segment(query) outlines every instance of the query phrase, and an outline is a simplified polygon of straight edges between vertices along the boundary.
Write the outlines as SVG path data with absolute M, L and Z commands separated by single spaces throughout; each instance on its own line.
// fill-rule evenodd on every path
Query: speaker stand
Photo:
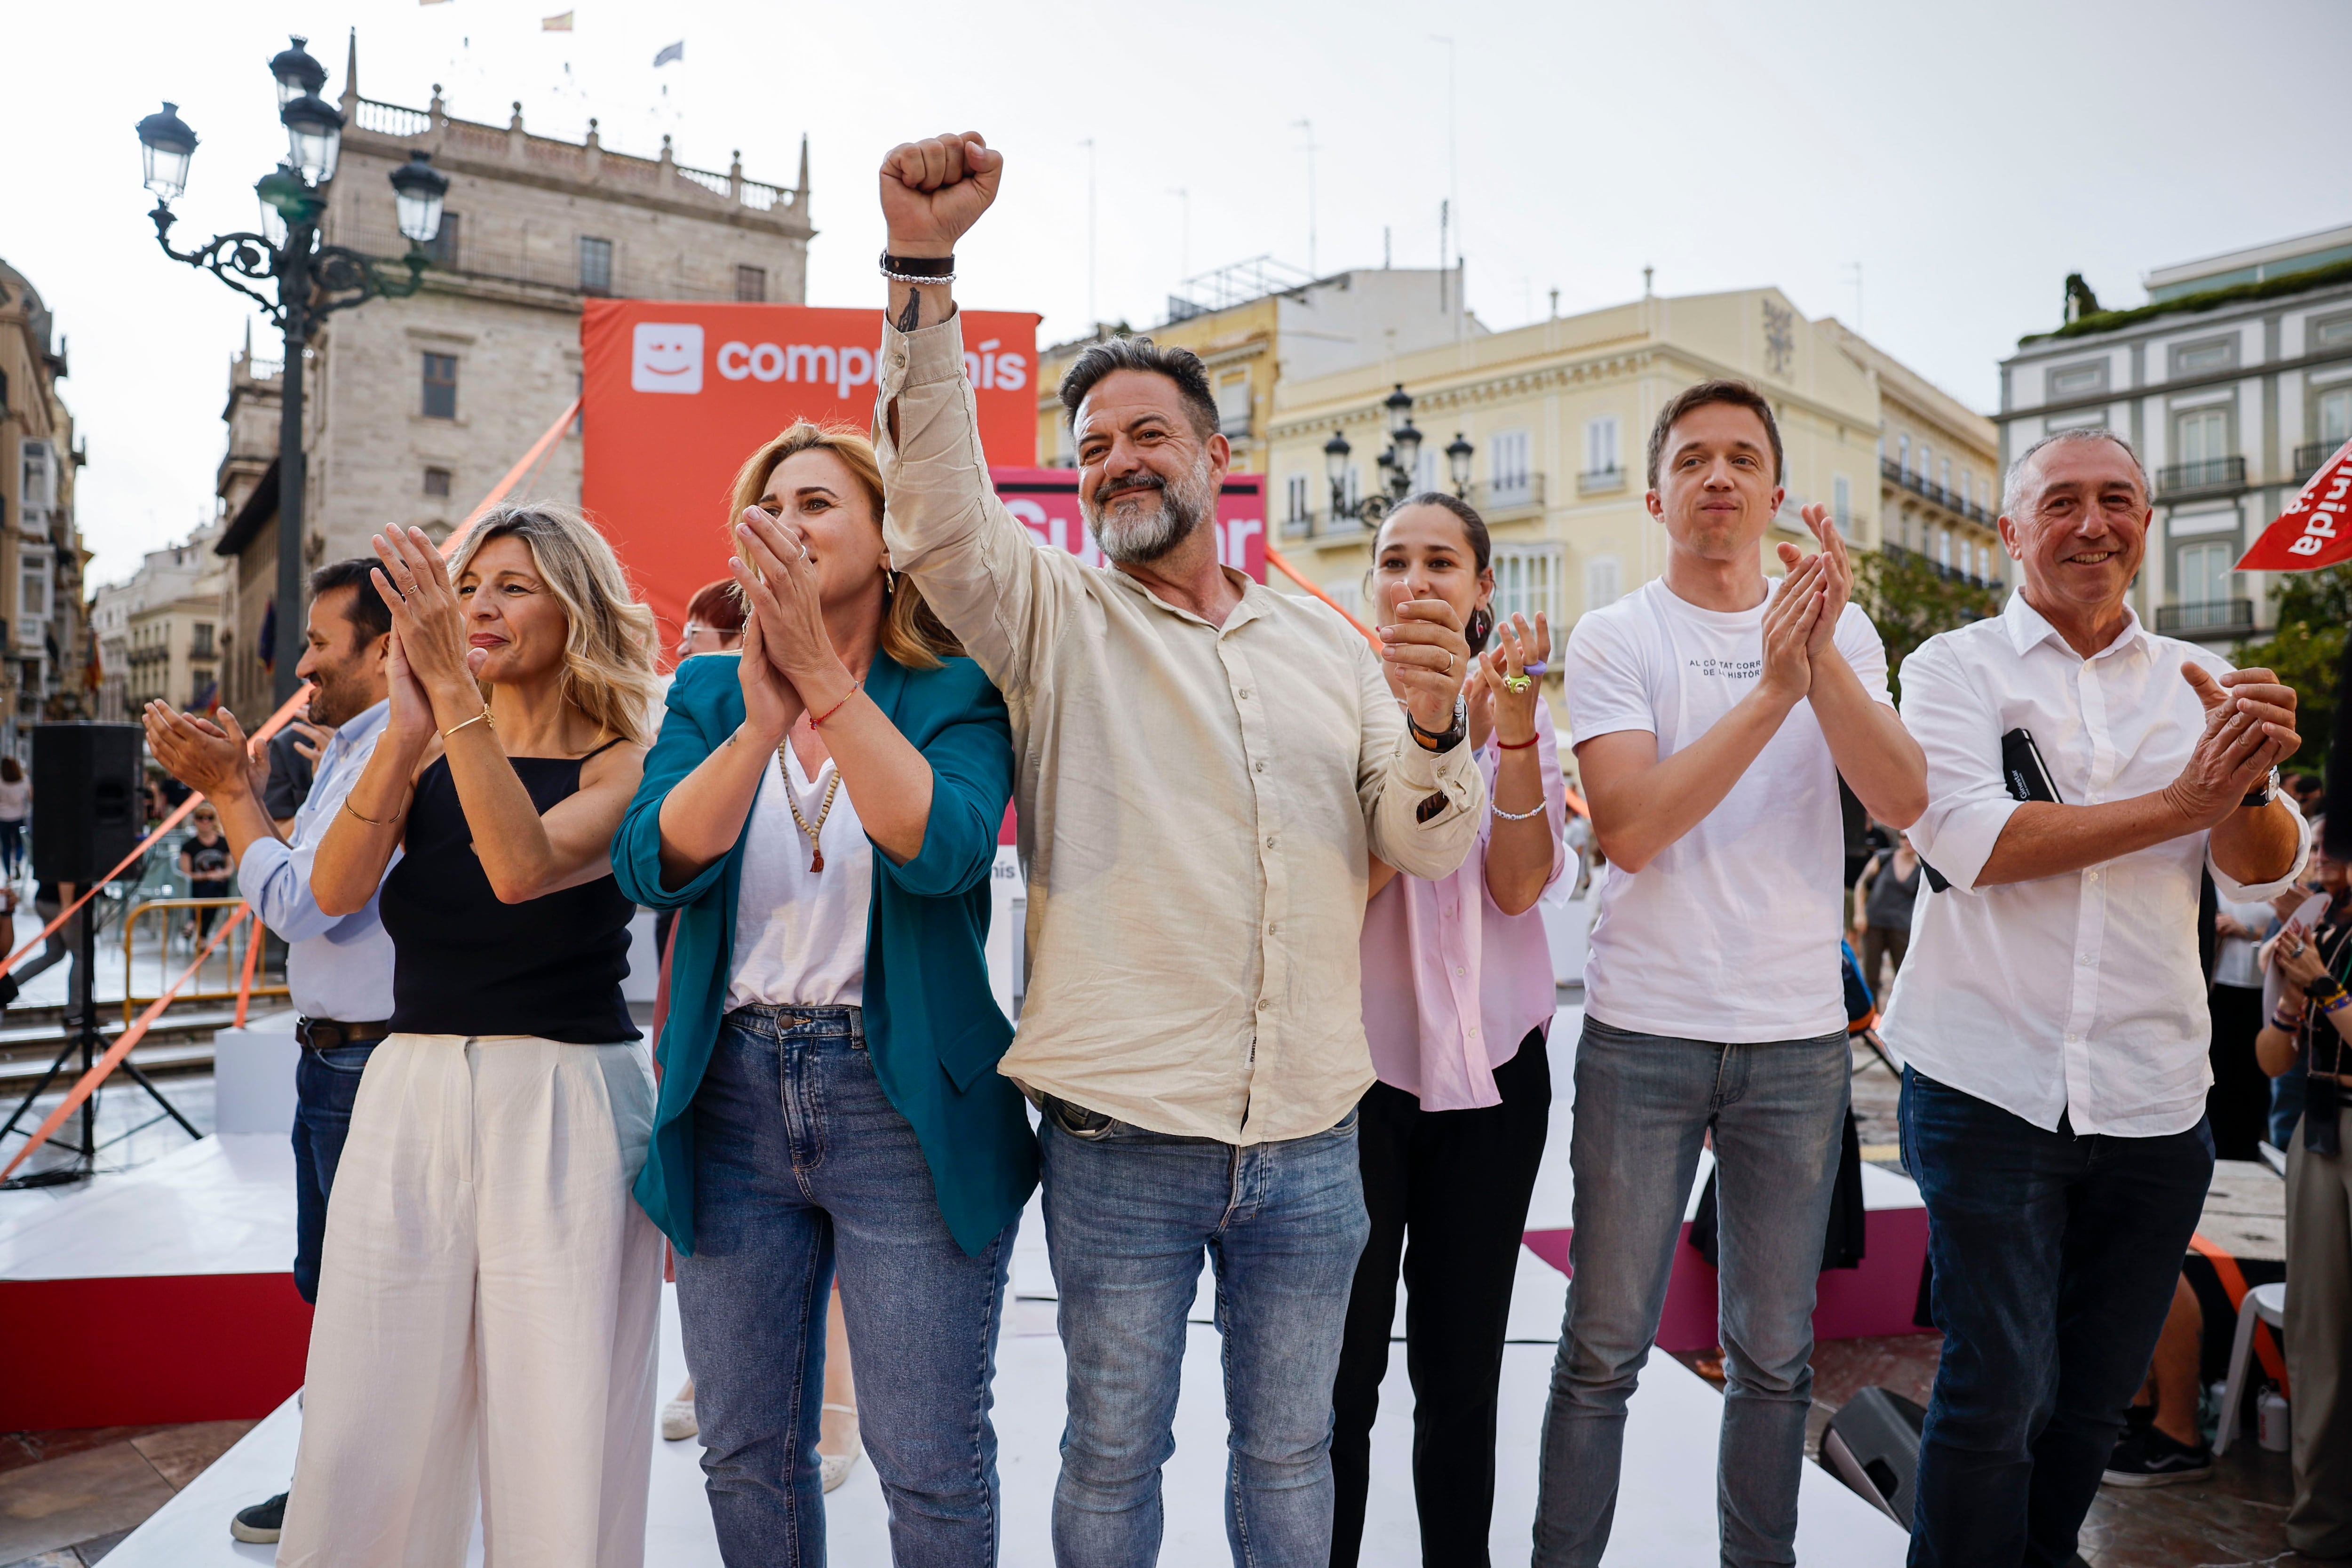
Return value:
M 59 1075 L 78 1050 L 82 1076 L 88 1075 L 103 1051 L 103 1038 L 98 1026 L 94 994 L 96 937 L 100 900 L 93 897 L 79 917 L 81 949 L 75 964 L 73 1005 L 79 1018 L 55 1061 L 0 1129 L 0 1138 L 13 1131 L 32 1105 Z M 7 1190 L 68 1184 L 86 1180 L 97 1173 L 96 1121 L 99 1091 L 94 1089 L 80 1107 L 80 1137 L 74 1159 L 65 1164 L 6 1180 L 0 1187 Z M 127 1056 L 118 1065 L 194 1140 L 204 1136 Z M 167 924 L 163 941 L 169 942 Z

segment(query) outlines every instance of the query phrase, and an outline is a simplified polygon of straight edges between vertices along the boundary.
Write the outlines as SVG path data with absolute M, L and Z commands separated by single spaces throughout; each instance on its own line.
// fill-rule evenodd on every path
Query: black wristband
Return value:
M 913 278 L 935 279 L 943 281 L 952 279 L 954 272 L 954 258 L 952 254 L 940 258 L 919 258 L 895 256 L 886 249 L 879 258 L 880 268 L 885 273 L 899 279 Z

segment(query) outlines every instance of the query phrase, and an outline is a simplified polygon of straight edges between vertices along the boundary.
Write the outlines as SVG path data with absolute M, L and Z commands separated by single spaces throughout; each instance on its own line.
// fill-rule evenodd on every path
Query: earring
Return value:
M 1474 607 L 1465 626 L 1465 640 L 1473 654 L 1484 653 L 1492 630 L 1494 619 L 1486 605 Z

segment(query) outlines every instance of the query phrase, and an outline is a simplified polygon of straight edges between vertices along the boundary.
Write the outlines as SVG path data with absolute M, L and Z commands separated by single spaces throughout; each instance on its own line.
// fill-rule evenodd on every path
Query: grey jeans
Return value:
M 1798 1489 L 1811 1386 L 1811 1314 L 1849 1096 L 1850 1048 L 1844 1033 L 1763 1044 L 1726 1044 L 1630 1033 L 1587 1017 L 1575 1062 L 1573 1268 L 1542 1437 L 1533 1560 L 1536 1568 L 1581 1568 L 1600 1562 L 1609 1539 L 1618 1491 L 1626 1405 L 1654 1340 L 1702 1142 L 1711 1128 L 1718 1167 L 1720 1331 L 1727 1385 L 1718 1454 L 1717 1492 L 1724 1564 L 1793 1564 Z

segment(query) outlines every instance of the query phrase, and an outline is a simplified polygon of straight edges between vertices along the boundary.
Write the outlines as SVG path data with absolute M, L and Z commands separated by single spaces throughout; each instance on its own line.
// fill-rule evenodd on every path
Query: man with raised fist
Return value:
M 1486 807 L 1459 699 L 1472 660 L 1456 613 L 1441 599 L 1383 606 L 1381 655 L 1329 609 L 1269 590 L 1219 563 L 1213 515 L 1230 456 L 1202 363 L 1192 353 L 1125 337 L 1089 347 L 1061 386 L 1078 455 L 1080 503 L 1108 568 L 1036 543 L 989 489 L 952 293 L 955 245 L 996 197 L 1003 157 L 970 132 L 897 146 L 880 168 L 887 295 L 877 418 L 891 555 L 1006 696 L 1019 758 L 1015 796 L 1028 898 L 1029 982 L 1018 1035 L 999 1066 L 1041 1108 L 1045 1215 L 1068 1364 L 1068 1416 L 1052 1527 L 1057 1563 L 1131 1568 L 1157 1561 L 1178 1380 L 1203 1251 L 1215 1269 L 1231 1430 L 1228 1528 L 1237 1562 L 1324 1568 L 1332 1524 L 1331 1394 L 1353 1274 L 1368 1227 L 1359 1176 L 1354 1106 L 1373 1080 L 1360 1014 L 1358 939 L 1371 855 L 1412 876 L 1442 878 L 1464 860 Z M 1402 719 L 1381 670 L 1385 660 L 1412 692 Z

